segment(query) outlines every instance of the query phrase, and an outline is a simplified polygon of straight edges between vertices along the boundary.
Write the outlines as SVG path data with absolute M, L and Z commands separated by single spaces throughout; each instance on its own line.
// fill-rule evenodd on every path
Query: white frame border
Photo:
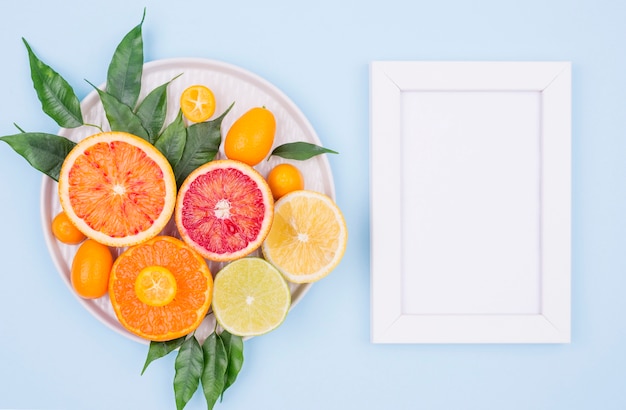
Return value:
M 370 182 L 371 302 L 371 342 L 376 343 L 569 343 L 571 331 L 571 77 L 571 62 L 460 62 L 374 61 L 370 65 Z M 537 91 L 541 93 L 541 219 L 541 306 L 539 314 L 447 315 L 412 315 L 402 313 L 401 267 L 401 184 L 389 181 L 400 181 L 401 161 L 389 158 L 401 158 L 401 93 L 407 91 Z

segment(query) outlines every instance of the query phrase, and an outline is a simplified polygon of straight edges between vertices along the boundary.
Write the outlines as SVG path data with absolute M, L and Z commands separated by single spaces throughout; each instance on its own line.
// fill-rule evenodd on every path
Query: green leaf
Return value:
M 182 156 L 186 140 L 186 128 L 183 120 L 182 111 L 180 111 L 174 121 L 167 126 L 163 132 L 157 139 L 154 144 L 155 146 L 168 160 L 168 161 L 174 170 Z
M 219 149 L 221 142 L 221 124 L 223 119 L 233 106 L 234 102 L 224 113 L 214 120 L 206 122 L 197 123 L 193 124 L 187 128 L 187 136 L 185 146 L 180 160 L 174 168 L 175 175 L 178 187 L 193 170 L 206 163 L 213 160 Z
M 175 365 L 174 388 L 177 410 L 182 410 L 198 388 L 203 371 L 204 365 L 203 350 L 194 335 L 186 339 L 180 348 L 175 361 Z
M 181 346 L 185 340 L 185 336 L 179 338 L 168 341 L 160 342 L 151 341 L 149 347 L 147 358 L 141 373 L 143 375 L 149 364 L 153 361 L 160 358 L 165 356 L 171 352 L 175 350 Z
M 223 392 L 228 363 L 227 354 L 222 340 L 215 332 L 207 337 L 202 346 L 204 357 L 204 369 L 202 373 L 201 382 L 208 409 L 212 409 L 220 396 Z
M 59 74 L 50 67 L 41 61 L 34 53 L 26 40 L 22 38 L 28 52 L 32 80 L 36 92 L 39 99 L 42 104 L 43 111 L 56 122 L 59 126 L 67 128 L 74 128 L 83 125 L 83 119 L 79 101 L 74 91 L 67 81 Z
M 101 101 L 103 105 L 106 116 L 112 131 L 121 131 L 130 133 L 140 137 L 152 143 L 148 134 L 143 125 L 141 120 L 127 105 L 120 102 L 117 98 L 105 91 L 103 91 L 94 86 L 98 93 Z
M 56 181 L 58 180 L 61 167 L 67 155 L 76 144 L 70 140 L 64 137 L 52 134 L 42 133 L 22 133 L 0 137 L 0 139 L 10 145 L 14 150 L 28 161 L 31 166 L 47 175 Z
M 167 108 L 167 86 L 174 80 L 171 80 L 166 83 L 152 90 L 141 102 L 136 111 L 136 115 L 141 121 L 143 127 L 147 132 L 151 141 L 155 140 L 162 128 L 165 120 Z
M 122 40 L 117 47 L 108 68 L 106 91 L 111 95 L 124 104 L 134 109 L 138 99 L 141 87 L 141 80 L 144 60 L 142 32 L 142 27 L 145 16 L 145 10 L 140 24 L 133 28 Z
M 225 330 L 218 336 L 221 338 L 225 348 L 228 364 L 225 379 L 225 383 L 222 391 L 222 395 L 235 381 L 243 365 L 243 348 L 244 346 L 242 337 L 231 334 Z
M 275 148 L 270 154 L 270 156 L 274 155 L 289 159 L 300 160 L 306 160 L 320 154 L 329 153 L 338 154 L 338 152 L 307 142 L 293 142 L 283 144 Z

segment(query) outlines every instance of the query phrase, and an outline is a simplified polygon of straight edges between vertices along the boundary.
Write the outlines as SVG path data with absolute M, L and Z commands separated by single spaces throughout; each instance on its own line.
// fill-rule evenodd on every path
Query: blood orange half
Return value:
M 167 236 L 158 236 L 143 243 L 129 248 L 118 257 L 112 267 L 109 282 L 109 296 L 116 315 L 121 324 L 132 333 L 149 340 L 162 341 L 174 339 L 188 334 L 199 326 L 207 313 L 212 300 L 213 278 L 205 260 L 196 252 L 179 239 Z
M 175 219 L 178 230 L 183 240 L 207 259 L 214 261 L 230 261 L 248 255 L 259 247 L 269 232 L 273 218 L 273 208 L 274 204 L 271 191 L 264 178 L 250 166 L 236 160 L 217 160 L 205 164 L 196 169 L 188 176 L 179 189 L 175 213 Z
M 125 247 L 143 242 L 159 234 L 170 219 L 174 209 L 176 198 L 176 185 L 173 171 L 166 158 L 150 143 L 132 134 L 121 132 L 104 132 L 86 138 L 78 143 L 65 158 L 59 177 L 58 191 L 61 204 L 63 209 L 73 224 L 88 237 L 107 245 L 117 247 Z

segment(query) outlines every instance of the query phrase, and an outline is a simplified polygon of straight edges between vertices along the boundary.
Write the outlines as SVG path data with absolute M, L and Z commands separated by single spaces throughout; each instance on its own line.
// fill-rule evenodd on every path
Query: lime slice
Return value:
M 276 268 L 263 259 L 255 257 L 248 257 L 231 262 L 218 272 L 215 279 L 212 307 L 216 319 L 221 326 L 232 334 L 242 336 L 254 336 L 267 333 L 276 328 L 284 321 L 291 304 L 291 295 L 289 287 L 282 275 Z

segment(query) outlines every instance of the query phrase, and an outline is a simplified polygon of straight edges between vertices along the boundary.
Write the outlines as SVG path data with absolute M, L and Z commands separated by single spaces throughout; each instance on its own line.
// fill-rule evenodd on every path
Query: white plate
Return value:
M 322 145 L 316 133 L 304 115 L 290 99 L 272 84 L 256 75 L 241 68 L 221 62 L 203 59 L 168 59 L 146 63 L 144 67 L 140 100 L 153 89 L 169 81 L 178 75 L 183 74 L 168 86 L 168 111 L 165 124 L 170 123 L 177 115 L 179 108 L 179 96 L 186 87 L 195 84 L 203 84 L 212 89 L 216 98 L 216 111 L 213 118 L 220 116 L 232 102 L 236 102 L 221 124 L 223 136 L 234 121 L 246 111 L 254 106 L 265 106 L 275 114 L 277 125 L 274 147 L 287 142 L 302 141 Z M 41 217 L 44 234 L 48 249 L 62 279 L 84 307 L 96 318 L 115 331 L 133 340 L 145 344 L 149 342 L 126 331 L 117 320 L 107 295 L 101 298 L 92 300 L 83 299 L 74 293 L 70 281 L 71 262 L 78 246 L 66 245 L 56 240 L 51 231 L 51 221 L 61 209 L 57 191 L 57 183 L 44 175 L 41 190 Z M 324 193 L 335 199 L 334 183 L 329 163 L 325 154 L 303 161 L 294 161 L 305 177 L 305 188 Z M 109 129 L 103 108 L 95 90 L 81 102 L 84 123 L 100 125 L 105 131 Z M 59 134 L 76 142 L 99 131 L 94 127 L 82 126 L 76 129 L 61 129 Z M 310 284 L 291 284 L 292 296 L 292 307 L 301 299 L 309 288 Z M 214 318 L 210 314 L 195 334 L 200 340 L 213 330 Z M 289 161 L 276 157 L 254 167 L 265 176 L 274 165 Z M 177 236 L 175 227 L 171 222 L 162 233 Z M 209 265 L 214 275 L 223 266 L 212 261 Z M 124 249 L 113 249 L 116 256 Z M 224 157 L 222 147 L 217 158 Z

